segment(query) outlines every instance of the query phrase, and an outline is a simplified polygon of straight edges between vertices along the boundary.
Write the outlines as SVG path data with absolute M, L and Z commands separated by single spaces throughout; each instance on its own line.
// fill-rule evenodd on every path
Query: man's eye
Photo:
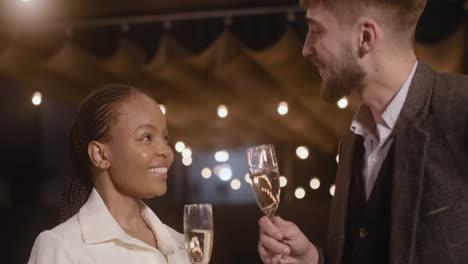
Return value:
M 145 135 L 142 139 L 142 141 L 151 141 L 151 135 Z
M 321 30 L 319 26 L 317 25 L 312 24 L 312 25 L 309 26 L 309 31 L 315 34 L 317 34 L 321 32 Z
M 165 142 L 168 142 L 169 140 L 169 136 L 164 136 L 163 138 Z

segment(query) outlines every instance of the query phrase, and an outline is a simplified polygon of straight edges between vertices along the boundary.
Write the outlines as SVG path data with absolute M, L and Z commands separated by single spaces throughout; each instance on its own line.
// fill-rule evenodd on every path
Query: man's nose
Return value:
M 306 58 L 311 57 L 313 54 L 313 46 L 309 39 L 309 37 L 307 37 L 303 45 L 302 51 L 302 55 Z

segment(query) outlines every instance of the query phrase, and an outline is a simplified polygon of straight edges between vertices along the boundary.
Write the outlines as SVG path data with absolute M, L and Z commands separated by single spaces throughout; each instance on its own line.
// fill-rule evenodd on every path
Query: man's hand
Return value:
M 271 260 L 275 254 L 281 254 L 285 263 L 292 264 L 314 264 L 318 263 L 319 257 L 318 251 L 294 223 L 284 220 L 278 217 L 269 218 L 265 216 L 259 220 L 260 232 L 260 236 L 258 246 L 258 252 L 263 262 L 267 264 L 272 263 Z

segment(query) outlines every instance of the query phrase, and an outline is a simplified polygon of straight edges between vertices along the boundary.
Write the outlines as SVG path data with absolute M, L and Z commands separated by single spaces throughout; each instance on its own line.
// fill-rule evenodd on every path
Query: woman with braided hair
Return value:
M 28 264 L 107 263 L 119 264 L 124 263 L 154 264 L 163 263 L 190 263 L 184 247 L 184 236 L 163 224 L 149 207 L 140 200 L 165 195 L 167 172 L 173 161 L 173 153 L 167 142 L 166 120 L 157 103 L 148 95 L 132 87 L 120 85 L 113 85 L 103 87 L 92 92 L 81 105 L 76 115 L 70 134 L 71 157 L 74 171 L 73 176 L 66 182 L 61 205 L 61 224 L 51 230 L 44 231 L 37 237 Z

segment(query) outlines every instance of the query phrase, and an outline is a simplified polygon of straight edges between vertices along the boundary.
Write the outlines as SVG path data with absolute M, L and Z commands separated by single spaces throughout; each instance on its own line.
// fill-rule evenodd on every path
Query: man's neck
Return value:
M 396 94 L 404 84 L 408 78 L 416 62 L 416 57 L 413 53 L 412 56 L 408 56 L 400 58 L 396 58 L 385 60 L 380 60 L 384 62 L 378 64 L 370 70 L 363 87 L 359 92 L 363 104 L 367 105 L 371 111 L 373 117 L 376 125 L 382 121 L 382 115 L 388 105 Z

